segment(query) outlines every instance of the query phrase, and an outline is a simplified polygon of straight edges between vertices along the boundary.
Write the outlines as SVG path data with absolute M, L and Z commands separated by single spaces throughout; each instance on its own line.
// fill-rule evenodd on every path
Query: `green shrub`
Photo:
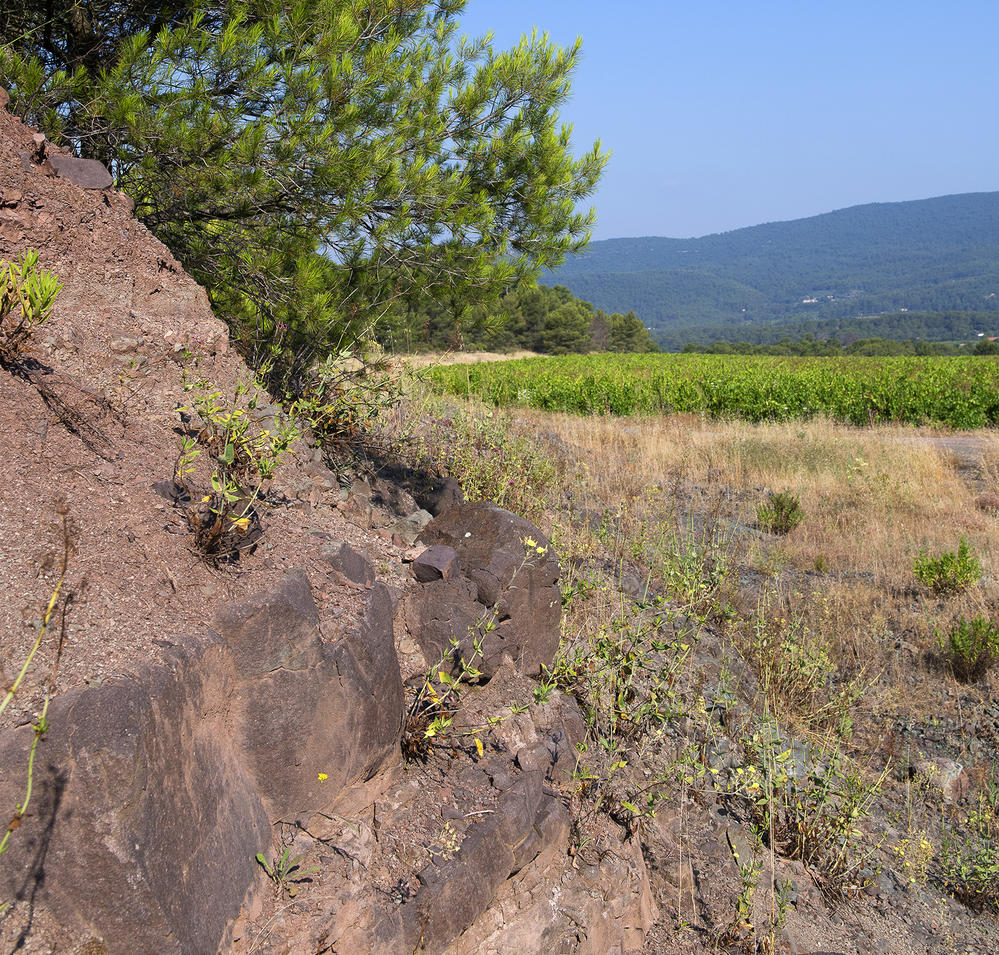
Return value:
M 934 559 L 921 550 L 913 565 L 914 574 L 919 582 L 936 595 L 956 594 L 967 590 L 977 582 L 981 576 L 981 567 L 979 561 L 971 554 L 966 539 L 962 536 L 957 552 L 945 552 Z
M 944 884 L 953 895 L 977 912 L 987 911 L 994 915 L 999 915 L 999 791 L 993 783 L 979 797 L 978 805 L 970 812 L 961 832 L 946 831 L 941 845 L 940 860 L 940 871 Z
M 757 507 L 757 520 L 762 529 L 777 535 L 786 535 L 801 523 L 804 517 L 798 496 L 791 492 L 770 492 L 767 500 Z
M 948 656 L 955 675 L 959 679 L 967 682 L 979 679 L 999 656 L 999 630 L 988 619 L 977 616 L 968 621 L 962 617 L 945 640 L 938 632 L 938 637 L 941 647 Z
M 175 482 L 190 494 L 193 502 L 186 513 L 195 541 L 195 549 L 206 558 L 214 560 L 236 559 L 242 550 L 253 546 L 260 533 L 252 533 L 256 519 L 255 505 L 261 500 L 265 482 L 271 479 L 282 459 L 299 435 L 297 425 L 287 418 L 275 421 L 275 431 L 253 425 L 253 415 L 261 397 L 259 389 L 242 382 L 237 383 L 233 399 L 228 399 L 206 379 L 190 381 L 185 374 L 183 388 L 192 395 L 192 404 L 180 410 L 197 412 L 202 429 L 196 434 L 183 436 L 175 472 Z M 211 491 L 201 495 L 188 485 L 202 451 L 207 451 L 214 465 L 210 478 Z
M 29 341 L 36 327 L 46 321 L 52 309 L 56 296 L 63 286 L 54 274 L 38 267 L 38 252 L 28 249 L 17 263 L 0 260 L 0 363 L 17 364 L 27 350 Z

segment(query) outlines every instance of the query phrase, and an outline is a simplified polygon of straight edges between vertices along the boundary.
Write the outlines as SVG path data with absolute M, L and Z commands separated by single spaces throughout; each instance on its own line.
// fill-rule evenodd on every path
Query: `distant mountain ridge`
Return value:
M 961 194 L 906 202 L 865 204 L 802 219 L 768 223 L 704 237 L 684 239 L 651 237 L 598 240 L 557 270 L 541 276 L 544 284 L 561 284 L 600 309 L 619 312 L 633 310 L 655 331 L 674 338 L 680 329 L 701 326 L 737 326 L 853 318 L 903 311 L 999 311 L 999 192 Z

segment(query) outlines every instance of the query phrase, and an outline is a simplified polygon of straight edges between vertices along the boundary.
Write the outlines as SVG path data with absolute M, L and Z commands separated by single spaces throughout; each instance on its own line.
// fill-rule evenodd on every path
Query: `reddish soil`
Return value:
M 0 675 L 13 680 L 31 644 L 57 578 L 61 549 L 60 512 L 66 511 L 72 526 L 73 551 L 63 592 L 72 596 L 65 619 L 65 644 L 56 692 L 130 673 L 158 654 L 157 640 L 175 634 L 202 635 L 222 602 L 263 590 L 291 566 L 310 570 L 324 626 L 334 627 L 339 614 L 356 609 L 350 588 L 322 589 L 330 568 L 320 559 L 320 545 L 331 539 L 348 541 L 389 569 L 388 583 L 401 572 L 401 549 L 345 520 L 338 511 L 341 495 L 335 479 L 304 442 L 298 442 L 273 483 L 273 496 L 285 502 L 262 513 L 264 536 L 259 546 L 232 566 L 213 566 L 192 552 L 185 514 L 153 486 L 174 476 L 183 425 L 177 409 L 190 401 L 180 382 L 184 369 L 213 380 L 225 394 L 251 375 L 229 346 L 226 326 L 212 314 L 205 292 L 184 273 L 169 251 L 132 217 L 130 199 L 112 191 L 86 191 L 21 159 L 34 148 L 31 132 L 0 108 L 0 258 L 11 259 L 28 249 L 40 250 L 40 263 L 65 283 L 49 320 L 37 330 L 30 359 L 21 374 L 0 370 L 0 430 L 5 444 L 0 492 L 0 577 L 6 589 L 0 608 Z M 52 661 L 60 628 L 52 626 L 41 665 L 15 700 L 20 721 L 28 720 L 41 701 L 41 676 Z M 204 488 L 208 476 L 203 471 L 194 478 Z

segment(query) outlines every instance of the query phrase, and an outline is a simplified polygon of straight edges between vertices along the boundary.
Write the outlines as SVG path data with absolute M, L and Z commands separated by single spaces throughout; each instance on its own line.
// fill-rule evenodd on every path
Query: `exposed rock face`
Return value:
M 495 673 L 505 654 L 511 658 L 520 671 L 533 675 L 552 662 L 560 637 L 561 595 L 557 584 L 561 571 L 548 542 L 531 523 L 487 501 L 453 506 L 427 526 L 418 540 L 428 545 L 450 547 L 457 555 L 461 573 L 428 581 L 412 598 L 408 617 L 410 629 L 431 665 L 446 655 L 453 640 L 458 641 L 458 653 L 489 677 Z M 481 657 L 475 656 L 473 642 L 481 640 Z
M 403 706 L 401 677 L 393 640 L 391 599 L 385 586 L 378 583 L 370 593 L 360 629 L 331 644 L 322 639 L 318 617 L 306 576 L 301 572 L 291 572 L 274 591 L 227 607 L 220 616 L 220 631 L 231 654 L 240 686 L 231 696 L 231 717 L 239 746 L 273 818 L 288 818 L 329 805 L 331 796 L 358 779 L 367 778 L 399 753 Z M 318 774 L 328 777 L 320 788 Z
M 494 812 L 465 838 L 459 851 L 440 865 L 431 862 L 418 873 L 419 886 L 413 898 L 402 905 L 370 903 L 362 913 L 354 904 L 343 909 L 333 933 L 338 950 L 383 955 L 414 951 L 440 953 L 486 910 L 508 878 L 532 862 L 546 846 L 564 846 L 568 836 L 568 817 L 560 803 L 543 790 L 540 772 L 523 775 L 502 794 Z
M 403 691 L 392 641 L 390 597 L 382 584 L 372 589 L 360 626 L 330 643 L 322 638 L 309 584 L 303 572 L 291 572 L 273 591 L 227 607 L 221 614 L 221 636 L 209 642 L 181 642 L 167 647 L 168 662 L 114 683 L 69 692 L 55 699 L 49 716 L 63 731 L 47 742 L 32 812 L 18 831 L 0 869 L 2 897 L 30 896 L 66 923 L 103 939 L 110 952 L 213 952 L 257 871 L 253 856 L 271 844 L 270 823 L 280 816 L 329 808 L 344 788 L 369 778 L 398 758 Z M 0 735 L 0 804 L 11 806 L 20 800 L 31 730 Z M 330 778 L 320 786 L 318 772 Z
M 642 951 L 645 935 L 658 915 L 638 842 L 622 844 L 616 852 L 607 854 L 599 865 L 573 866 L 563 847 L 553 843 L 545 848 L 532 865 L 518 872 L 501 887 L 489 909 L 446 950 L 446 955 L 506 955 L 513 952 L 575 953 L 579 955 L 636 955 Z
M 57 916 L 62 923 L 104 939 L 112 952 L 191 952 L 211 950 L 237 909 L 253 874 L 253 854 L 270 842 L 269 821 L 253 782 L 227 737 L 224 702 L 235 686 L 222 643 L 195 647 L 180 645 L 173 648 L 174 666 L 157 666 L 138 680 L 124 679 L 103 687 L 72 691 L 55 699 L 49 712 L 52 725 L 65 729 L 46 741 L 45 763 L 37 774 L 34 809 L 12 840 L 0 872 L 2 897 L 28 897 Z M 0 736 L 0 765 L 6 769 L 0 787 L 2 805 L 13 806 L 20 798 L 31 732 L 26 729 Z
M 0 425 L 10 466 L 0 485 L 0 662 L 8 676 L 21 663 L 52 589 L 52 555 L 60 553 L 57 514 L 71 515 L 75 550 L 63 594 L 73 594 L 62 633 L 67 643 L 49 712 L 50 731 L 37 750 L 32 802 L 0 863 L 0 900 L 14 903 L 0 923 L 0 950 L 139 954 L 337 952 L 427 952 L 627 951 L 649 917 L 641 855 L 631 844 L 583 867 L 569 853 L 568 785 L 585 731 L 578 706 L 561 694 L 507 719 L 511 701 L 531 699 L 534 672 L 551 660 L 559 640 L 559 568 L 537 528 L 492 504 L 466 505 L 453 479 L 415 496 L 386 480 L 358 481 L 347 495 L 314 448 L 297 442 L 270 489 L 281 506 L 264 511 L 262 545 L 231 573 L 193 557 L 174 476 L 188 398 L 183 375 L 201 375 L 228 396 L 249 375 L 201 290 L 133 216 L 131 199 L 113 191 L 104 167 L 64 155 L 8 114 L 0 90 L 0 257 L 12 259 L 32 247 L 65 284 L 50 318 L 34 337 L 31 375 L 0 374 Z M 393 628 L 393 599 L 401 595 L 429 658 L 458 638 L 470 658 L 473 635 L 482 634 L 484 659 L 472 661 L 495 681 L 462 691 L 461 726 L 430 764 L 400 771 L 404 694 Z M 0 805 L 10 812 L 23 798 L 33 716 L 50 684 L 40 666 L 30 673 L 0 728 Z M 316 873 L 296 898 L 269 882 L 253 857 L 279 858 L 286 847 Z M 427 548 L 408 577 L 402 549 L 422 531 Z M 266 398 L 256 407 L 255 424 L 271 429 L 280 409 Z M 490 726 L 485 754 L 469 743 L 471 727 Z

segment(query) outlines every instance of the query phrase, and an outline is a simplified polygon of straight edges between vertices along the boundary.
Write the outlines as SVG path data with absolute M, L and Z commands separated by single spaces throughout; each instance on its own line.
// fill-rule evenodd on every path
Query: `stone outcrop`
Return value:
M 430 554 L 415 561 L 417 573 L 428 578 L 410 599 L 406 614 L 407 625 L 430 665 L 450 655 L 451 641 L 458 641 L 456 655 L 472 663 L 489 679 L 507 655 L 520 671 L 533 675 L 552 662 L 560 638 L 561 594 L 557 583 L 561 572 L 547 539 L 529 522 L 487 501 L 451 506 L 425 528 L 418 540 L 428 546 Z M 429 573 L 430 556 L 444 553 L 439 548 L 449 548 L 456 554 L 457 572 L 442 573 L 437 578 Z M 473 647 L 479 641 L 481 656 Z
M 80 932 L 102 938 L 109 952 L 189 953 L 214 951 L 257 871 L 254 854 L 268 849 L 274 820 L 331 807 L 343 791 L 389 768 L 399 755 L 403 692 L 392 638 L 390 597 L 382 584 L 371 589 L 358 627 L 327 641 L 322 634 L 308 581 L 301 571 L 289 573 L 272 591 L 227 607 L 220 613 L 219 636 L 207 642 L 165 641 L 166 662 L 126 679 L 62 694 L 51 704 L 50 721 L 61 730 L 45 743 L 45 762 L 36 770 L 34 807 L 12 841 L 0 873 L 2 897 L 28 897 Z M 32 735 L 29 727 L 0 736 L 0 805 L 14 805 L 22 798 L 23 772 Z
M 570 790 L 585 727 L 576 703 L 560 694 L 514 715 L 510 703 L 532 698 L 533 675 L 552 660 L 560 638 L 559 566 L 537 527 L 490 503 L 465 504 L 458 483 L 356 478 L 348 491 L 306 439 L 296 443 L 269 488 L 259 547 L 228 567 L 194 557 L 182 509 L 204 472 L 185 489 L 174 482 L 180 440 L 193 429 L 186 383 L 197 373 L 227 396 L 249 376 L 202 291 L 133 215 L 134 206 L 100 164 L 71 157 L 7 114 L 0 90 L 0 257 L 10 259 L 33 247 L 64 285 L 51 316 L 32 341 L 31 375 L 0 374 L 0 422 L 11 467 L 0 487 L 1 664 L 16 672 L 53 588 L 60 538 L 52 515 L 68 515 L 74 549 L 61 604 L 65 648 L 57 680 L 37 665 L 22 685 L 0 734 L 0 805 L 11 811 L 23 800 L 34 713 L 54 682 L 48 732 L 36 751 L 31 802 L 0 861 L 0 903 L 12 903 L 0 923 L 0 949 L 113 955 L 296 952 L 394 952 L 630 951 L 651 917 L 641 852 L 611 835 L 612 853 L 581 862 L 570 853 Z M 491 681 L 462 689 L 453 733 L 427 763 L 402 769 L 400 739 L 407 707 L 399 658 L 405 643 L 409 676 L 452 642 Z M 305 853 L 302 884 L 268 877 L 256 854 L 271 862 Z M 272 429 L 281 409 L 264 395 L 254 410 L 254 426 Z M 50 663 L 57 630 L 54 622 L 40 656 Z M 397 620 L 413 622 L 409 633 L 393 634 Z M 407 548 L 420 535 L 422 554 Z

